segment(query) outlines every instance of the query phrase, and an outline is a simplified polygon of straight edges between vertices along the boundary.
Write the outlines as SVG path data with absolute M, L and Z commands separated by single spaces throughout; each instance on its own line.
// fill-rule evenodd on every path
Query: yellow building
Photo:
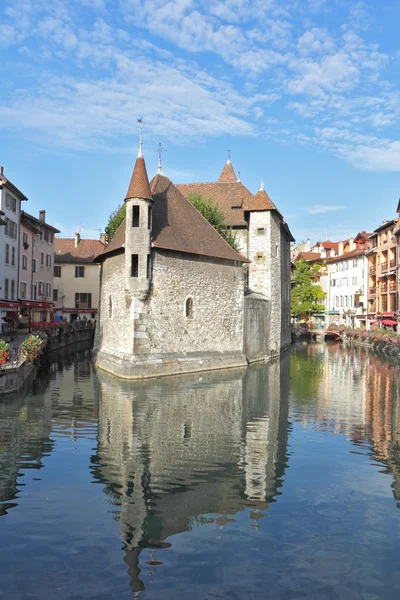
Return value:
M 396 231 L 398 219 L 395 219 L 385 222 L 373 232 L 369 239 L 369 247 L 366 253 L 368 260 L 368 316 L 372 319 L 386 317 L 393 317 L 397 309 L 396 276 Z
M 55 317 L 64 318 L 71 321 L 84 318 L 91 319 L 96 319 L 99 303 L 100 277 L 100 265 L 93 263 L 94 258 L 98 256 L 106 246 L 103 240 L 82 240 L 77 232 L 74 238 L 55 238 L 53 300 L 55 304 Z

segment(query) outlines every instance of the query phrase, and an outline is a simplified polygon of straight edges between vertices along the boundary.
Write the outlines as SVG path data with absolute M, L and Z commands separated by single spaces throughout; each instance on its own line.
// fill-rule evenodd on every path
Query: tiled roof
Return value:
M 296 260 L 300 258 L 304 258 L 305 261 L 310 262 L 314 261 L 321 260 L 321 255 L 320 253 L 310 252 L 300 252 L 297 257 Z
M 264 189 L 260 189 L 256 194 L 254 198 L 247 203 L 245 209 L 251 211 L 265 211 L 274 210 L 280 214 L 276 207 L 269 197 Z
M 80 263 L 90 263 L 104 250 L 104 244 L 98 240 L 81 239 L 75 248 L 75 238 L 54 238 L 54 258 L 55 262 Z
M 153 227 L 152 232 L 153 238 L 152 245 L 157 248 L 224 259 L 232 261 L 251 262 L 246 258 L 233 250 L 208 222 L 184 197 L 173 183 L 165 176 L 157 174 L 151 182 L 151 192 L 154 200 L 152 216 Z M 123 251 L 125 242 L 125 220 L 118 229 L 110 243 L 98 258 L 100 260 L 108 254 Z
M 218 180 L 219 183 L 233 183 L 237 181 L 237 178 L 231 163 L 229 159 L 225 164 L 221 173 Z
M 153 243 L 154 247 L 219 258 L 235 261 L 246 262 L 250 261 L 232 249 L 229 245 L 216 231 L 210 224 L 183 196 L 177 188 L 169 179 L 162 175 L 156 175 L 151 182 L 151 191 L 154 199 L 153 212 Z
M 2 171 L 0 173 L 0 185 L 4 185 L 21 200 L 23 201 L 27 201 L 28 199 L 10 180 L 6 177 Z
M 344 260 L 351 259 L 356 257 L 363 256 L 365 252 L 364 250 L 354 250 L 345 253 L 338 256 L 327 258 L 326 261 L 328 263 L 332 263 L 339 262 Z
M 181 184 L 176 186 L 186 199 L 191 194 L 198 194 L 205 198 L 211 199 L 218 204 L 224 216 L 225 222 L 228 226 L 237 226 L 246 227 L 247 224 L 244 218 L 244 213 L 245 207 L 254 201 L 254 197 L 248 189 L 240 182 L 236 182 L 229 183 L 201 183 Z
M 145 162 L 143 157 L 137 157 L 134 168 L 127 193 L 127 194 L 125 199 L 132 198 L 136 198 L 152 200 Z
M 29 223 L 32 227 L 32 225 L 37 228 L 37 227 L 41 226 L 46 228 L 54 233 L 61 233 L 59 232 L 61 231 L 56 228 L 45 222 L 41 221 L 36 217 L 35 217 L 24 211 L 21 211 L 21 222 L 28 225 Z

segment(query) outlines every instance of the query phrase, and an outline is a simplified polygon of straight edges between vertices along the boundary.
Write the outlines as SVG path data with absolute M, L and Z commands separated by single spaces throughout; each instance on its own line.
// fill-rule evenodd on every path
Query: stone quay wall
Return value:
M 94 327 L 89 327 L 70 331 L 68 335 L 62 333 L 48 337 L 46 346 L 41 354 L 33 361 L 20 357 L 17 363 L 0 368 L 0 397 L 8 395 L 22 390 L 23 389 L 27 390 L 33 381 L 35 377 L 40 364 L 41 357 L 44 355 L 48 356 L 60 349 L 73 345 L 77 345 L 83 342 L 89 343 L 93 343 L 94 333 Z

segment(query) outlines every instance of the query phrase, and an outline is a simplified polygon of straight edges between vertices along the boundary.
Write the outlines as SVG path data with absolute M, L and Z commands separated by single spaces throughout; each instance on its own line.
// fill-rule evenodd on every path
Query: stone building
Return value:
M 254 196 L 239 182 L 222 181 L 225 191 L 218 184 L 213 184 L 219 195 L 219 203 L 228 215 L 233 204 L 233 225 L 240 238 L 243 255 L 233 250 L 208 222 L 184 196 L 189 190 L 183 186 L 176 186 L 159 171 L 149 185 L 144 158 L 139 151 L 126 198 L 126 218 L 98 259 L 102 266 L 99 325 L 96 335 L 96 366 L 122 377 L 137 378 L 245 365 L 249 362 L 274 357 L 290 344 L 290 232 L 282 217 L 263 189 Z M 229 179 L 233 170 L 229 162 L 223 170 L 222 179 Z
M 21 215 L 19 280 L 19 297 L 22 311 L 31 322 L 46 322 L 51 320 L 53 309 L 53 275 L 54 253 L 54 237 L 58 230 L 46 222 L 46 211 L 41 210 L 38 218 L 23 211 Z
M 268 302 L 269 318 L 269 350 L 271 354 L 278 354 L 290 344 L 290 304 L 291 278 L 290 245 L 294 239 L 282 215 L 266 193 L 262 180 L 259 191 L 254 195 L 247 189 L 236 175 L 229 157 L 217 181 L 213 182 L 182 184 L 176 186 L 187 199 L 192 194 L 197 194 L 204 198 L 209 198 L 218 204 L 223 213 L 226 224 L 231 227 L 240 243 L 240 252 L 250 260 L 247 272 L 245 292 L 259 294 Z
M 105 246 L 104 239 L 97 240 L 89 239 L 81 239 L 80 234 L 76 233 L 74 238 L 55 238 L 54 271 L 54 277 L 53 300 L 55 304 L 55 314 L 57 318 L 65 318 L 71 321 L 84 318 L 96 320 L 99 303 L 100 281 L 100 266 L 93 262 L 96 256 L 104 250 Z

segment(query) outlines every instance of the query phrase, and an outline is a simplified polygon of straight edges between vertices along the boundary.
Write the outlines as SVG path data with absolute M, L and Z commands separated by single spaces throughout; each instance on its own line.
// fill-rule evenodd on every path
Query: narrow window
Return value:
M 131 257 L 131 277 L 138 277 L 138 270 L 139 256 L 136 254 L 132 254 Z
M 189 318 L 193 318 L 193 300 L 192 298 L 188 298 L 186 301 L 186 317 Z
M 58 278 L 61 277 L 61 266 L 54 266 L 54 277 Z
M 43 267 L 44 263 L 44 254 L 45 253 L 41 252 L 41 264 Z
M 140 210 L 139 206 L 133 206 L 132 209 L 132 227 L 139 227 L 139 222 Z
M 151 275 L 151 255 L 147 255 L 147 279 L 150 279 Z
M 53 289 L 53 301 L 56 302 L 58 301 L 58 289 Z
M 6 244 L 5 249 L 5 264 L 9 264 L 9 244 Z
M 109 317 L 111 320 L 112 316 L 112 297 L 110 294 L 109 299 Z
M 11 265 L 14 266 L 15 266 L 16 262 L 16 251 L 15 247 L 12 247 L 11 250 L 12 250 L 11 259 Z
M 7 278 L 5 278 L 5 285 L 4 298 L 7 299 L 8 299 L 9 295 L 9 279 Z
M 78 278 L 83 278 L 85 275 L 85 268 L 82 266 L 76 266 L 75 269 L 75 277 Z
M 152 224 L 152 209 L 150 205 L 148 208 L 148 228 L 150 231 Z

